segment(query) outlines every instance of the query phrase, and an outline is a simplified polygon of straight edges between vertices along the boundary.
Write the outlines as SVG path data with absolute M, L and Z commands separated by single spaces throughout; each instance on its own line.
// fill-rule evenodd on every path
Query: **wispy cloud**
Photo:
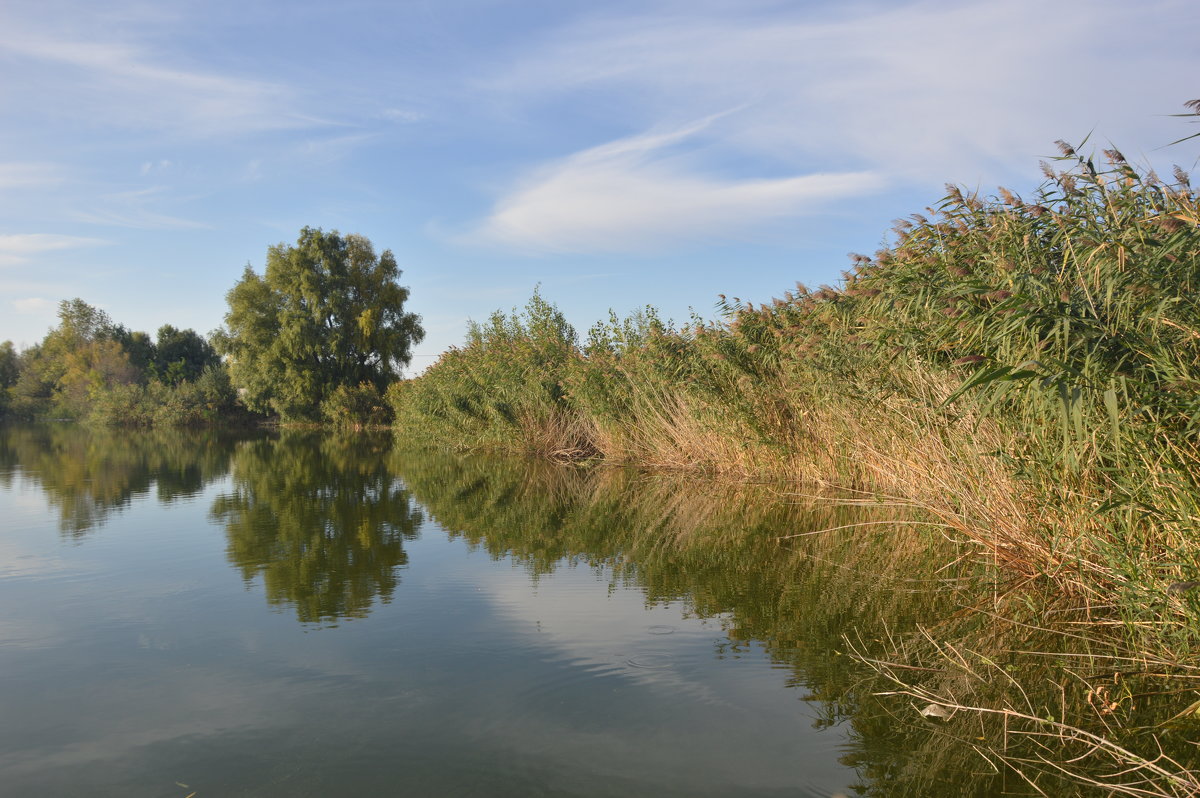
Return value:
M 413 109 L 397 108 L 387 108 L 380 112 L 379 116 L 390 121 L 401 123 L 415 123 L 425 120 L 428 116 L 425 112 Z
M 30 163 L 16 162 L 2 162 L 0 166 L 0 189 L 8 190 L 22 188 L 45 187 L 60 184 L 64 179 L 64 171 L 59 165 L 51 163 L 34 162 Z
M 819 173 L 766 179 L 724 179 L 703 174 L 692 160 L 676 148 L 708 127 L 709 120 L 683 127 L 620 139 L 539 168 L 498 202 L 473 237 L 481 242 L 534 251 L 581 252 L 646 250 L 684 241 L 702 241 L 736 235 L 811 210 L 823 202 L 878 191 L 884 182 L 879 175 L 868 171 Z
M 45 316 L 55 310 L 57 304 L 51 300 L 39 297 L 28 297 L 14 300 L 10 303 L 18 313 L 25 315 Z
M 143 162 L 138 173 L 144 177 L 153 174 L 166 172 L 172 168 L 174 164 L 169 160 L 161 159 L 157 161 L 147 161 Z
M 994 183 L 1025 175 L 1056 138 L 1079 139 L 1096 127 L 1108 138 L 1155 144 L 1166 115 L 1195 92 L 1187 84 L 1195 70 L 1195 55 L 1172 38 L 1182 24 L 1200 24 L 1200 6 L 1180 0 L 1150 0 L 1150 7 L 1086 0 L 943 3 L 920 1 L 785 10 L 773 4 L 704 14 L 653 12 L 634 18 L 593 16 L 560 30 L 481 82 L 481 94 L 511 111 L 587 115 L 593 107 L 615 109 L 614 123 L 630 130 L 674 131 L 625 138 L 549 163 L 533 164 L 497 201 L 478 234 L 489 243 L 559 251 L 643 249 L 668 241 L 735 234 L 765 221 L 823 209 L 819 201 L 858 196 L 887 184 L 937 189 L 947 181 Z M 1175 20 L 1172 26 L 1147 26 L 1146 17 Z M 681 122 L 704 118 L 703 133 Z M 1136 52 L 1128 46 L 1129 31 L 1138 31 Z M 1069 75 L 1061 65 L 1069 48 Z
M 159 208 L 167 202 L 164 188 L 155 186 L 137 190 L 112 193 L 99 197 L 92 207 L 76 210 L 68 214 L 76 221 L 98 225 L 143 229 L 180 230 L 187 229 L 207 229 L 209 224 L 165 213 Z
M 78 24 L 65 22 L 59 27 L 49 24 L 49 14 L 33 22 L 11 15 L 0 30 L 0 50 L 30 78 L 14 104 L 27 112 L 58 115 L 73 114 L 85 119 L 90 126 L 99 124 L 142 131 L 168 131 L 192 137 L 202 137 L 310 127 L 322 122 L 295 109 L 297 96 L 288 86 L 267 80 L 253 79 L 172 65 L 172 53 L 159 51 L 142 42 L 123 39 L 120 33 L 101 28 L 84 37 L 70 29 Z
M 100 246 L 111 243 L 101 239 L 66 235 L 44 234 L 10 234 L 0 236 L 0 266 L 9 265 L 17 265 L 29 262 L 34 256 L 47 252 L 69 249 Z
M 373 132 L 360 132 L 306 139 L 288 150 L 291 157 L 309 163 L 335 163 L 345 158 L 362 145 L 379 139 L 380 134 Z
M 849 162 L 939 184 L 951 179 L 970 180 L 1000 165 L 1025 167 L 1036 152 L 1048 152 L 1054 138 L 1080 137 L 1099 124 L 1107 137 L 1147 130 L 1191 96 L 1196 54 L 1177 42 L 1177 26 L 1200 24 L 1200 6 L 1179 0 L 1151 0 L 1144 5 L 1088 0 L 941 3 L 924 0 L 899 4 L 849 5 L 842 11 L 802 9 L 781 14 L 665 15 L 626 19 L 593 19 L 562 31 L 508 69 L 487 80 L 486 89 L 515 103 L 544 103 L 607 92 L 620 99 L 628 117 L 646 126 L 685 114 L 694 119 L 740 103 L 747 109 L 723 123 L 722 136 L 727 145 L 808 166 L 818 159 Z M 1147 25 L 1146 19 L 1172 19 L 1172 26 Z M 1137 31 L 1137 49 L 1129 48 L 1129 31 Z M 1071 67 L 1065 72 L 1062 56 L 1069 49 Z

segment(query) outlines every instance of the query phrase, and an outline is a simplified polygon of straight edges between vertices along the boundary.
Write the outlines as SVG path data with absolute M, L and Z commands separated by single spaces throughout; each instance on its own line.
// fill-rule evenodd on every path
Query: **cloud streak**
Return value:
M 1 162 L 0 167 L 0 189 L 8 190 L 43 187 L 60 184 L 64 179 L 63 169 L 58 164 L 34 162 L 27 163 L 19 162 Z
M 653 249 L 674 244 L 740 235 L 775 221 L 818 209 L 826 202 L 878 191 L 885 183 L 879 175 L 868 171 L 823 173 L 764 179 L 724 179 L 697 172 L 690 158 L 673 151 L 709 126 L 708 120 L 678 129 L 652 132 L 607 143 L 538 169 L 498 202 L 473 237 L 478 242 L 531 251 L 554 252 L 615 252 Z
M 90 224 L 150 230 L 181 230 L 210 228 L 207 224 L 163 213 L 158 208 L 166 202 L 164 198 L 165 189 L 155 186 L 137 190 L 113 193 L 100 197 L 92 207 L 72 212 L 71 216 L 74 220 Z
M 758 14 L 753 7 L 730 13 L 591 18 L 559 30 L 481 83 L 481 92 L 504 107 L 529 113 L 588 114 L 592 107 L 620 109 L 614 121 L 630 129 L 659 131 L 612 141 L 548 163 L 533 164 L 499 197 L 476 235 L 484 241 L 520 249 L 558 251 L 646 250 L 682 240 L 733 237 L 771 221 L 825 210 L 828 203 L 901 185 L 936 190 L 946 181 L 993 184 L 1028 175 L 1039 153 L 1049 154 L 1056 138 L 1080 139 L 1095 127 L 1111 139 L 1155 143 L 1162 118 L 1181 103 L 1180 80 L 1147 81 L 1147 74 L 1188 75 L 1194 71 L 1195 55 L 1172 40 L 1172 28 L 1146 26 L 1146 15 L 1200 24 L 1200 7 L 1175 0 L 1156 0 L 1147 8 L 1079 0 L 1047 5 L 1039 0 L 1014 0 L 1008 3 L 965 2 L 951 6 L 922 0 L 917 2 Z M 1125 40 L 1132 29 L 1140 36 L 1137 55 Z M 1070 75 L 1061 71 L 1065 49 L 1070 48 Z
M 694 119 L 740 103 L 746 110 L 723 121 L 722 137 L 728 145 L 810 166 L 814 160 L 843 159 L 940 184 L 959 175 L 972 180 L 981 164 L 1027 166 L 1032 153 L 1047 152 L 1056 137 L 1081 137 L 1100 122 L 1109 137 L 1145 130 L 1192 95 L 1179 96 L 1183 80 L 1147 80 L 1148 75 L 1190 75 L 1195 69 L 1195 54 L 1178 44 L 1173 29 L 1146 25 L 1146 17 L 1200 24 L 1200 7 L 1175 0 L 1158 0 L 1146 6 L 1073 0 L 1052 4 L 1031 0 L 1013 0 L 1007 3 L 965 2 L 952 5 L 924 1 L 876 7 L 851 6 L 839 16 L 792 13 L 765 18 L 747 14 L 593 20 L 556 33 L 553 41 L 486 83 L 488 89 L 516 103 L 550 103 L 577 94 L 611 93 L 648 126 L 680 112 Z M 1065 48 L 1070 49 L 1070 74 L 1060 71 Z M 1127 45 L 1130 30 L 1138 30 L 1137 53 Z
M 29 262 L 35 256 L 43 253 L 70 249 L 103 246 L 111 243 L 101 239 L 66 235 L 44 234 L 10 234 L 0 236 L 0 265 L 17 265 Z
M 293 110 L 294 94 L 288 87 L 270 81 L 245 78 L 172 66 L 167 55 L 140 44 L 122 41 L 111 31 L 98 30 L 89 38 L 8 17 L 0 36 L 0 51 L 35 79 L 21 91 L 9 90 L 20 98 L 15 104 L 27 113 L 78 116 L 91 125 L 99 124 L 141 131 L 167 131 L 192 137 L 223 136 L 311 127 L 323 122 Z

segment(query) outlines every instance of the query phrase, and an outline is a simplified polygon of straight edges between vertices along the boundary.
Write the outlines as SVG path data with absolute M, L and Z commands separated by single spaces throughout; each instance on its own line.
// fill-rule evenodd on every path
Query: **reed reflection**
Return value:
M 954 590 L 937 590 L 938 582 L 919 578 L 945 565 L 944 552 L 911 527 L 889 526 L 887 522 L 903 520 L 907 511 L 881 505 L 862 507 L 829 499 L 803 499 L 770 486 L 725 483 L 616 468 L 577 469 L 513 459 L 396 453 L 394 467 L 432 517 L 451 534 L 499 559 L 512 558 L 524 563 L 535 579 L 569 563 L 588 564 L 617 584 L 642 590 L 648 604 L 680 600 L 694 615 L 719 621 L 728 640 L 714 648 L 715 657 L 738 657 L 756 643 L 793 674 L 789 682 L 808 703 L 796 711 L 813 713 L 816 727 L 848 726 L 852 740 L 841 760 L 862 774 L 861 795 L 990 794 L 992 783 L 967 786 L 953 767 L 911 771 L 901 786 L 892 776 L 920 759 L 906 730 L 865 688 L 864 673 L 844 657 L 846 634 L 879 649 L 882 641 L 959 610 Z M 811 536 L 804 533 L 841 527 L 846 529 Z
M 395 469 L 432 517 L 452 535 L 499 558 L 523 562 L 535 579 L 568 563 L 589 564 L 613 582 L 642 590 L 648 603 L 682 601 L 695 616 L 719 620 L 728 639 L 713 650 L 716 657 L 737 656 L 756 643 L 789 672 L 817 727 L 838 727 L 850 737 L 839 760 L 860 774 L 856 793 L 879 798 L 1032 794 L 1101 795 L 1098 785 L 1125 761 L 1098 755 L 1087 739 L 1058 739 L 1039 728 L 1021 730 L 1004 715 L 960 712 L 950 719 L 923 716 L 912 695 L 948 697 L 983 708 L 1015 707 L 1037 719 L 1052 717 L 1102 736 L 1115 712 L 1125 712 L 1132 733 L 1116 740 L 1149 760 L 1164 748 L 1136 733 L 1189 710 L 1193 683 L 1169 682 L 1172 694 L 1163 699 L 1164 683 L 1127 669 L 1117 641 L 1092 639 L 1045 625 L 1043 608 L 1009 609 L 1010 619 L 988 611 L 1005 591 L 990 571 L 907 510 L 884 502 L 857 504 L 833 497 L 807 498 L 771 486 L 730 484 L 613 468 L 579 469 L 514 459 L 396 453 Z M 1175 735 L 1162 744 L 1177 763 L 1195 761 L 1188 739 Z M 1101 704 L 1095 698 L 1120 692 L 1128 700 Z M 1064 779 L 1061 764 L 1070 762 L 1075 774 Z
M 269 603 L 293 609 L 301 623 L 332 624 L 340 620 L 365 617 L 377 599 L 388 603 L 399 581 L 398 569 L 408 563 L 403 541 L 415 538 L 423 518 L 405 489 L 393 478 L 385 459 L 392 440 L 387 435 L 331 436 L 289 433 L 277 439 L 250 441 L 239 447 L 232 458 L 232 491 L 216 497 L 210 516 L 225 526 L 228 558 L 248 582 L 261 575 Z

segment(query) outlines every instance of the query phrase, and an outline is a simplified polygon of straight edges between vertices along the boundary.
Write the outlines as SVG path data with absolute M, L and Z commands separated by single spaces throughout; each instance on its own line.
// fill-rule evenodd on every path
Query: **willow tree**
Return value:
M 419 316 L 404 310 L 410 291 L 397 283 L 401 273 L 390 250 L 377 255 L 367 237 L 305 227 L 294 246 L 279 244 L 268 249 L 265 275 L 259 276 L 248 265 L 241 279 L 227 294 L 226 328 L 215 337 L 215 343 L 228 360 L 231 377 L 249 408 L 293 419 L 316 419 L 321 403 L 340 386 L 357 387 L 366 384 L 382 392 L 411 360 L 411 346 L 424 338 Z

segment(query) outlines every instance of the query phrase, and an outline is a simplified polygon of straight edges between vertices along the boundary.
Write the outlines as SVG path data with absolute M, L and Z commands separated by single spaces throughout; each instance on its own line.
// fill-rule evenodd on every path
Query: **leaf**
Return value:
M 1012 371 L 1010 366 L 998 366 L 988 369 L 982 369 L 966 381 L 941 404 L 942 409 L 947 407 L 968 391 L 979 386 L 1008 378 Z
M 948 719 L 953 715 L 952 711 L 941 705 L 931 703 L 918 711 L 923 717 L 943 719 Z
M 1117 399 L 1117 395 L 1115 387 L 1110 387 L 1104 392 L 1103 397 L 1104 403 L 1109 416 L 1112 432 L 1112 438 L 1118 456 L 1122 456 L 1122 440 L 1119 416 L 1119 409 Z
M 1181 720 L 1188 719 L 1196 719 L 1200 714 L 1200 699 L 1191 704 L 1181 712 L 1158 725 L 1164 725 Z

